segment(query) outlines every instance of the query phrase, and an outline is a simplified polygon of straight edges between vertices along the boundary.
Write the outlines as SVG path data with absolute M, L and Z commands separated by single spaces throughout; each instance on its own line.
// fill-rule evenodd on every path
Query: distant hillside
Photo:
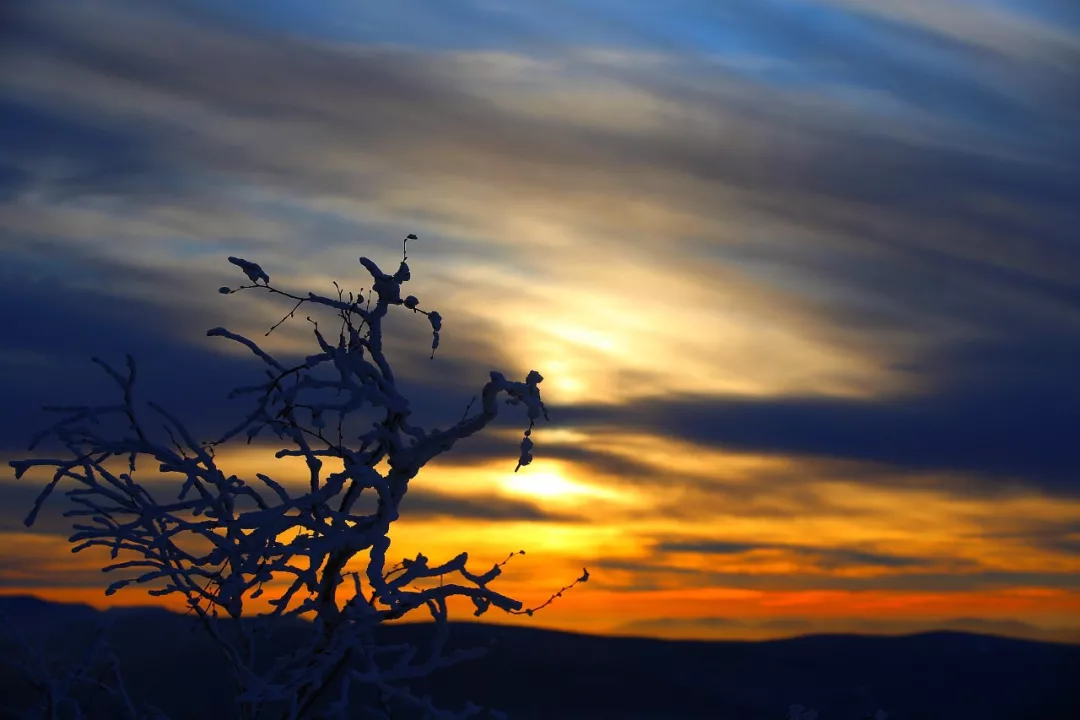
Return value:
M 1080 718 L 1080 646 L 1037 642 L 953 632 L 931 633 L 900 637 L 816 636 L 765 642 L 697 642 L 604 637 L 475 623 L 454 623 L 451 642 L 466 647 L 495 643 L 487 657 L 441 672 L 422 687 L 444 705 L 458 706 L 467 700 L 506 711 L 516 720 L 644 719 L 781 720 L 789 704 L 798 703 L 819 709 L 822 720 L 860 720 L 878 707 L 887 711 L 891 720 L 1023 720 Z M 192 619 L 154 608 L 100 612 L 86 606 L 53 604 L 30 598 L 0 598 L 0 609 L 22 629 L 47 628 L 49 652 L 70 662 L 84 651 L 97 620 L 109 616 L 114 622 L 113 641 L 135 697 L 149 699 L 178 720 L 230 717 L 226 709 L 232 695 L 225 667 Z M 0 697 L 24 708 L 29 689 L 25 680 L 13 671 L 0 676 Z M 431 626 L 416 624 L 385 627 L 386 640 L 423 642 Z M 92 706 L 90 718 L 113 719 L 115 708 Z M 0 649 L 11 660 L 13 651 L 6 639 Z M 281 637 L 286 645 L 299 635 Z M 303 622 L 293 632 L 305 632 Z

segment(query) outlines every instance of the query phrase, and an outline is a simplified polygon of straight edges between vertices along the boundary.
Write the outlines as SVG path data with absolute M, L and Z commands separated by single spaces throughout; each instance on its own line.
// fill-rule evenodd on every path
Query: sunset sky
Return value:
M 262 337 L 292 306 L 264 295 L 216 293 L 244 279 L 227 255 L 259 262 L 279 286 L 326 293 L 369 286 L 358 255 L 394 268 L 410 232 L 411 292 L 445 317 L 441 347 L 431 361 L 429 324 L 403 310 L 390 321 L 391 358 L 426 426 L 456 421 L 493 368 L 517 379 L 537 369 L 552 420 L 535 431 L 535 463 L 513 473 L 523 420 L 515 413 L 433 463 L 411 486 L 389 556 L 470 554 L 479 570 L 522 548 L 497 587 L 534 605 L 588 568 L 593 578 L 526 622 L 540 627 L 665 637 L 761 638 L 820 632 L 888 633 L 953 628 L 1080 642 L 1080 7 L 1071 0 L 475 0 L 471 2 L 258 0 L 158 2 L 24 0 L 6 4 L 0 23 L 0 456 L 0 591 L 99 605 L 160 602 L 136 588 L 105 598 L 104 554 L 70 554 L 64 499 L 55 497 L 33 529 L 22 525 L 42 478 L 16 480 L 6 465 L 51 418 L 40 405 L 116 402 L 116 389 L 89 358 L 137 358 L 140 396 L 165 404 L 205 438 L 248 408 L 226 391 L 261 379 L 260 362 L 204 331 L 225 325 L 294 360 L 317 348 L 302 315 Z M 221 449 L 222 464 L 246 478 L 261 470 L 300 487 L 303 465 L 273 459 L 277 444 Z

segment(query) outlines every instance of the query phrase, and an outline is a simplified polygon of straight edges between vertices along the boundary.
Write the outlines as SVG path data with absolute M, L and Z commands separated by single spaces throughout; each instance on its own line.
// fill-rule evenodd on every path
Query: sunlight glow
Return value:
M 606 488 L 583 484 L 566 478 L 557 471 L 543 471 L 524 474 L 507 474 L 500 479 L 499 484 L 501 489 L 511 494 L 535 497 L 547 500 L 573 501 L 586 497 L 610 500 L 618 500 L 622 498 L 621 494 Z

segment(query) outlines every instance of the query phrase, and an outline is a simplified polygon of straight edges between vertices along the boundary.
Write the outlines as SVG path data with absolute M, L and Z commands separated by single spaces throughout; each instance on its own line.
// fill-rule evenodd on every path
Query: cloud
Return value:
M 1003 367 L 990 376 L 1002 379 L 1000 385 L 989 382 L 975 389 L 964 388 L 925 396 L 868 401 L 809 398 L 762 399 L 673 397 L 616 409 L 579 406 L 563 409 L 565 420 L 581 426 L 618 427 L 661 432 L 679 439 L 711 447 L 750 452 L 855 460 L 910 470 L 959 471 L 967 476 L 946 478 L 959 491 L 984 495 L 997 493 L 1003 482 L 1070 497 L 1079 493 L 1080 458 L 1071 449 L 1073 436 L 1080 425 L 1080 397 L 1069 384 L 1064 356 L 1058 366 L 1051 356 L 1046 376 L 1024 377 L 1028 362 L 1017 360 L 1011 367 L 1016 376 L 1010 387 Z
M 5 412 L 0 417 L 0 440 L 8 451 L 23 449 L 33 433 L 60 419 L 38 409 L 43 405 L 106 404 L 115 401 L 120 391 L 89 358 L 97 355 L 117 367 L 123 367 L 123 353 L 132 353 L 142 374 L 136 387 L 140 398 L 158 400 L 186 420 L 193 420 L 191 428 L 200 437 L 208 437 L 241 418 L 244 408 L 225 399 L 228 390 L 251 380 L 258 368 L 248 359 L 213 352 L 204 342 L 187 342 L 170 334 L 190 321 L 178 319 L 165 297 L 158 303 L 140 303 L 109 296 L 99 291 L 65 288 L 61 282 L 31 281 L 10 277 L 0 290 L 7 311 L 4 315 L 6 333 L 0 360 L 4 367 Z M 104 284 L 123 278 L 112 266 L 81 266 Z M 177 287 L 161 277 L 163 287 Z M 205 337 L 205 328 L 197 335 Z
M 452 519 L 467 522 L 504 522 L 533 521 L 554 523 L 575 521 L 581 519 L 571 514 L 550 511 L 524 501 L 494 496 L 480 496 L 466 497 L 441 493 L 422 487 L 411 488 L 404 506 L 409 517 L 417 520 Z M 0 532 L 27 532 L 24 521 L 44 485 L 31 479 L 21 481 L 0 483 Z M 32 528 L 32 532 L 67 537 L 74 533 L 72 524 L 81 520 L 63 517 L 64 512 L 78 507 L 67 499 L 64 491 L 78 486 L 73 480 L 60 485 L 47 501 Z M 179 483 L 174 488 L 179 491 Z
M 17 548 L 16 552 L 5 552 L 0 558 L 0 587 L 9 588 L 102 588 L 103 578 L 100 568 L 108 563 L 108 552 L 96 548 L 74 555 L 62 544 L 49 537 L 23 531 L 19 532 L 3 532 L 0 537 L 7 546 Z
M 870 552 L 847 548 L 806 546 L 777 543 L 745 543 L 718 541 L 689 542 L 685 541 L 664 541 L 655 544 L 654 549 L 660 553 L 718 555 L 742 555 L 759 551 L 780 551 L 785 554 L 797 555 L 822 570 L 833 570 L 851 567 L 875 567 L 889 569 L 924 567 L 941 561 L 937 558 L 902 556 Z
M 253 258 L 289 287 L 328 290 L 330 278 L 357 285 L 359 253 L 395 262 L 405 232 L 422 235 L 410 257 L 420 298 L 448 318 L 439 356 L 429 363 L 425 323 L 394 322 L 394 362 L 420 416 L 436 426 L 456 421 L 491 369 L 543 372 L 553 423 L 538 430 L 536 456 L 589 483 L 619 486 L 639 503 L 590 503 L 588 511 L 643 546 L 691 523 L 728 523 L 732 545 L 712 544 L 711 562 L 770 552 L 816 570 L 776 576 L 667 569 L 652 555 L 632 579 L 641 586 L 672 581 L 780 586 L 982 588 L 1022 582 L 1069 588 L 1080 461 L 1072 450 L 1080 420 L 1079 212 L 1080 33 L 1059 5 L 843 0 L 728 4 L 688 2 L 663 15 L 630 5 L 603 14 L 568 1 L 538 13 L 529 8 L 434 10 L 420 18 L 377 8 L 379 23 L 275 7 L 260 14 L 125 2 L 19 3 L 0 28 L 0 326 L 0 449 L 10 455 L 46 420 L 39 403 L 116 398 L 89 356 L 119 361 L 130 351 L 141 364 L 140 396 L 164 401 L 204 436 L 243 410 L 223 395 L 259 371 L 258 362 L 205 339 L 206 328 L 222 324 L 258 338 L 289 309 L 246 296 L 218 297 L 213 290 L 238 281 L 225 256 Z M 415 510 L 431 517 L 569 521 L 532 505 L 417 494 Z M 437 462 L 449 472 L 515 454 L 517 419 L 508 414 L 490 436 L 474 438 Z M 275 352 L 294 358 L 312 347 L 302 317 L 264 339 Z M 804 548 L 795 535 L 804 526 L 819 534 Z M 544 442 L 549 429 L 582 436 Z M 874 577 L 836 576 L 843 569 L 876 572 Z
M 633 621 L 620 626 L 618 630 L 628 632 L 639 631 L 654 631 L 662 629 L 669 629 L 690 628 L 694 629 L 740 627 L 745 626 L 745 622 L 738 619 L 708 616 L 695 618 L 653 618 Z
M 526 502 L 496 497 L 483 497 L 469 498 L 438 493 L 420 488 L 411 489 L 402 507 L 410 517 L 421 518 L 441 517 L 464 521 L 529 521 L 562 522 L 574 520 L 576 516 L 547 511 Z
M 1069 111 L 1068 96 L 1003 98 L 1011 112 L 1040 122 L 1027 147 L 1000 154 L 999 144 L 957 145 L 973 132 L 931 122 L 913 136 L 862 106 L 827 94 L 812 102 L 804 92 L 740 75 L 690 53 L 630 75 L 595 52 L 531 57 L 509 53 L 354 48 L 212 25 L 206 16 L 112 11 L 104 4 L 102 14 L 73 19 L 46 9 L 23 15 L 19 36 L 49 42 L 16 42 L 14 54 L 27 71 L 8 80 L 9 94 L 49 117 L 64 111 L 65 126 L 36 143 L 76 165 L 75 177 L 107 176 L 116 156 L 137 158 L 125 176 L 137 187 L 169 187 L 184 204 L 213 205 L 207 193 L 223 194 L 251 216 L 283 215 L 251 200 L 251 187 L 294 206 L 270 237 L 317 227 L 321 243 L 345 241 L 351 224 L 412 220 L 445 237 L 472 235 L 482 243 L 435 243 L 432 247 L 498 260 L 478 281 L 489 290 L 499 274 L 523 266 L 549 304 L 533 316 L 550 339 L 524 342 L 514 361 L 525 364 L 531 356 L 600 397 L 656 392 L 877 394 L 941 385 L 936 359 L 970 337 L 990 332 L 1011 348 L 1029 346 L 1008 332 L 1038 322 L 1075 343 L 1075 330 L 1061 325 L 1077 302 L 1066 279 L 1079 262 L 1065 236 L 1075 213 L 1069 177 L 1077 152 L 1059 130 Z M 871 45 L 837 45 L 844 68 L 876 68 L 907 108 L 927 105 L 915 93 L 933 79 L 911 59 L 927 37 L 913 35 L 896 58 L 885 58 Z M 176 223 L 141 195 L 102 182 L 83 189 L 82 196 L 103 194 L 145 220 L 149 233 L 174 233 Z M 769 49 L 809 52 L 810 40 L 801 23 L 745 8 L 756 35 L 774 34 Z M 73 203 L 37 205 L 23 200 L 15 209 L 40 228 L 74 212 Z M 534 302 L 519 297 L 495 316 L 480 310 L 479 289 L 457 295 L 492 328 Z M 104 126 L 120 152 L 71 151 L 64 143 Z M 636 308 L 641 324 L 614 310 L 644 284 L 666 289 Z M 584 326 L 574 303 L 550 302 L 600 281 Z M 644 269 L 629 283 L 604 268 L 618 252 Z M 619 96 L 631 105 L 618 112 L 578 118 L 583 102 L 606 103 Z M 565 353 L 584 333 L 623 352 Z M 948 48 L 964 86 L 978 87 L 961 47 Z M 19 174 L 46 172 L 48 151 L 17 163 Z M 1011 139 L 1011 125 L 982 113 L 984 126 Z M 676 352 L 686 376 L 657 371 Z M 654 333 L 654 343 L 630 342 L 642 324 Z M 656 262 L 660 246 L 678 249 L 664 269 Z M 82 31 L 101 17 L 114 19 L 92 36 Z M 609 125 L 617 119 L 645 123 L 635 130 Z M 427 190 L 418 194 L 405 186 L 420 175 Z M 64 187 L 43 174 L 32 187 Z M 613 324 L 613 343 L 602 339 L 602 324 Z M 998 312 L 1004 298 L 1013 301 L 1005 318 Z M 1017 236 L 1034 252 L 1017 253 Z M 84 83 L 57 82 L 80 74 Z
M 961 569 L 938 572 L 906 570 L 898 573 L 877 573 L 870 575 L 835 574 L 836 567 L 818 570 L 810 563 L 802 563 L 800 570 L 779 572 L 759 571 L 741 571 L 729 572 L 709 570 L 707 566 L 691 572 L 687 567 L 667 567 L 657 562 L 642 564 L 637 572 L 632 564 L 600 560 L 592 564 L 599 570 L 607 569 L 629 571 L 629 581 L 606 581 L 606 588 L 631 595 L 646 588 L 670 588 L 672 580 L 677 580 L 679 587 L 698 588 L 731 588 L 769 592 L 780 592 L 794 588 L 821 591 L 869 592 L 873 591 L 949 593 L 989 592 L 1018 587 L 1032 587 L 1074 591 L 1080 588 L 1080 582 L 1073 572 L 1039 572 L 963 570 L 964 563 L 957 563 Z M 944 557 L 941 564 L 948 565 L 952 562 Z
M 577 442 L 561 442 L 558 434 L 565 424 L 559 416 L 560 411 L 556 410 L 550 424 L 541 425 L 536 432 L 536 448 L 533 455 L 546 461 L 561 461 L 574 467 L 576 472 L 586 476 L 600 475 L 617 479 L 624 483 L 652 484 L 658 480 L 656 468 L 646 462 L 592 446 L 588 440 Z M 473 437 L 455 446 L 452 452 L 433 461 L 438 466 L 456 466 L 469 465 L 497 458 L 517 457 L 521 437 L 512 413 L 499 416 L 502 422 L 498 425 L 514 427 L 512 431 L 490 431 Z
M 223 283 L 239 284 L 233 271 L 207 277 L 188 276 L 182 268 L 146 267 L 132 261 L 99 257 L 81 248 L 43 241 L 33 245 L 33 253 L 9 252 L 10 262 L 0 276 L 0 312 L 6 332 L 0 339 L 0 386 L 6 399 L 0 418 L 0 451 L 22 451 L 32 435 L 60 418 L 41 411 L 41 406 L 114 402 L 120 391 L 90 359 L 99 356 L 116 367 L 123 367 L 125 353 L 133 356 L 138 366 L 137 401 L 150 400 L 162 403 L 185 422 L 197 438 L 211 438 L 242 417 L 250 405 L 244 399 L 228 400 L 229 390 L 262 380 L 263 365 L 248 352 L 218 338 L 206 338 L 208 328 L 223 325 L 253 338 L 282 361 L 296 360 L 316 347 L 310 326 L 298 317 L 265 339 L 265 331 L 287 314 L 291 306 L 275 302 L 269 296 L 222 298 L 214 290 Z M 500 352 L 450 316 L 452 332 L 445 333 L 444 346 L 437 363 L 429 361 L 430 327 L 402 314 L 390 319 L 387 345 L 418 419 L 433 426 L 455 422 L 486 379 L 483 367 L 452 352 L 463 346 L 490 351 L 491 362 L 498 365 Z

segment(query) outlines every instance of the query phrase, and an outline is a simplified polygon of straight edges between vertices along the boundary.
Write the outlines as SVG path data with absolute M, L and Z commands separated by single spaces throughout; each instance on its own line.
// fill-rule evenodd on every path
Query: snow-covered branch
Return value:
M 242 291 L 265 292 L 295 303 L 268 335 L 306 304 L 334 314 L 335 337 L 310 318 L 318 351 L 299 362 L 281 362 L 251 339 L 219 327 L 206 334 L 243 345 L 265 367 L 264 381 L 235 389 L 231 396 L 253 398 L 243 419 L 212 442 L 198 442 L 181 420 L 153 402 L 140 409 L 135 400 L 136 363 L 129 355 L 123 371 L 94 358 L 121 390 L 122 402 L 109 406 L 52 408 L 63 417 L 33 441 L 53 436 L 71 453 L 69 458 L 12 460 L 17 478 L 36 468 L 49 468 L 53 474 L 25 521 L 32 526 L 43 504 L 62 480 L 74 484 L 66 493 L 77 506 L 64 514 L 76 519 L 73 552 L 92 547 L 109 548 L 113 562 L 102 570 L 124 575 L 107 586 L 107 595 L 132 584 L 147 584 L 154 595 L 181 594 L 224 653 L 236 680 L 241 717 L 309 718 L 322 701 L 321 717 L 345 717 L 351 685 L 368 684 L 390 701 L 419 708 L 432 717 L 473 717 L 481 711 L 471 706 L 455 714 L 435 709 L 427 699 L 414 697 L 402 682 L 476 655 L 480 650 L 445 654 L 448 599 L 468 598 L 479 617 L 492 607 L 510 613 L 533 613 L 518 601 L 490 588 L 505 561 L 480 574 L 468 570 L 466 553 L 434 567 L 423 554 L 387 571 L 388 536 L 411 482 L 429 461 L 491 424 L 504 403 L 524 407 L 527 422 L 515 471 L 531 463 L 535 422 L 548 416 L 540 392 L 541 375 L 533 370 L 520 382 L 493 371 L 480 393 L 480 408 L 449 428 L 427 430 L 411 422 L 410 401 L 401 392 L 383 347 L 383 321 L 392 306 L 426 316 L 432 331 L 432 357 L 439 344 L 443 317 L 401 290 L 411 275 L 403 245 L 402 259 L 392 275 L 366 257 L 359 260 L 373 281 L 367 297 L 337 289 L 337 297 L 292 294 L 271 286 L 269 275 L 256 263 L 230 256 L 251 283 L 219 290 L 227 295 Z M 276 457 L 303 457 L 308 476 L 301 493 L 260 472 L 250 482 L 224 472 L 217 464 L 214 449 L 242 435 L 248 443 L 265 432 L 288 444 Z M 421 661 L 416 648 L 382 648 L 373 641 L 372 628 L 423 607 L 435 621 L 433 648 Z M 313 620 L 309 645 L 292 655 L 278 658 L 267 667 L 257 649 L 278 619 L 297 616 Z M 166 499 L 136 480 L 137 464 L 150 464 L 152 474 L 179 479 L 175 494 Z M 379 418 L 364 433 L 349 436 L 344 419 L 361 410 Z M 253 613 L 245 602 L 272 591 L 280 588 L 267 613 Z M 170 442 L 154 441 L 147 418 L 163 426 Z M 349 562 L 366 554 L 366 572 L 345 572 Z M 100 428 L 112 418 L 124 429 L 111 437 Z M 438 576 L 439 587 L 417 588 L 415 582 Z M 223 621 L 232 621 L 235 633 L 222 632 Z M 341 466 L 329 471 L 327 459 Z

